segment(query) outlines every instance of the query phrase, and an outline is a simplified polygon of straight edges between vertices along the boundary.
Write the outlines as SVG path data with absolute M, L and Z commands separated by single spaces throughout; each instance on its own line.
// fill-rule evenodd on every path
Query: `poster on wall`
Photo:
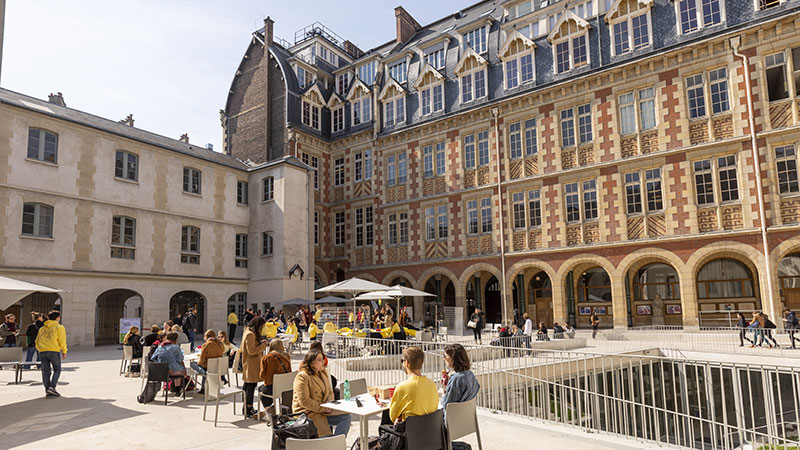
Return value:
M 141 330 L 141 318 L 120 318 L 120 338 L 119 343 L 122 345 L 125 335 L 133 325 Z
M 637 308 L 637 314 L 640 315 L 652 315 L 652 310 L 650 305 L 638 305 Z
M 680 305 L 667 305 L 666 310 L 667 314 L 671 314 L 676 315 L 683 313 Z
M 600 315 L 606 315 L 606 306 L 595 306 L 594 309 L 595 314 Z
M 579 308 L 579 315 L 590 315 L 592 310 L 591 307 L 585 306 Z

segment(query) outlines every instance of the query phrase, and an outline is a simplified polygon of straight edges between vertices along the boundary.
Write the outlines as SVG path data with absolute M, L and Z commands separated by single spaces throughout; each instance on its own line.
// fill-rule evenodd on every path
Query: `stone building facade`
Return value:
M 428 303 L 412 300 L 417 318 L 432 304 L 483 308 L 490 323 L 512 319 L 515 309 L 547 324 L 567 321 L 586 328 L 590 312 L 598 312 L 602 326 L 674 325 L 678 326 L 727 325 L 732 311 L 762 310 L 778 318 L 783 306 L 798 307 L 800 198 L 796 156 L 800 133 L 800 5 L 797 1 L 591 0 L 544 2 L 515 0 L 481 2 L 422 27 L 401 7 L 396 8 L 397 36 L 366 53 L 318 23 L 298 32 L 293 43 L 273 37 L 271 18 L 254 35 L 233 81 L 222 117 L 226 153 L 259 162 L 285 155 L 295 156 L 315 168 L 315 276 L 319 285 L 355 275 L 387 284 L 402 283 L 438 295 Z
M 132 116 L 118 123 L 66 107 L 61 94 L 44 101 L 6 90 L 0 91 L 0 274 L 65 290 L 61 296 L 31 295 L 9 311 L 22 315 L 23 324 L 30 322 L 28 311 L 47 311 L 60 304 L 70 345 L 118 342 L 120 317 L 140 317 L 145 327 L 165 321 L 195 304 L 199 310 L 199 329 L 226 330 L 226 318 L 231 306 L 241 312 L 246 305 L 263 310 L 265 303 L 308 295 L 314 285 L 308 277 L 300 277 L 300 271 L 312 272 L 313 245 L 310 241 L 313 205 L 308 167 L 292 157 L 280 157 L 261 164 L 247 164 L 233 157 L 191 144 L 186 136 L 176 141 L 134 127 Z M 301 270 L 289 273 L 296 264 Z

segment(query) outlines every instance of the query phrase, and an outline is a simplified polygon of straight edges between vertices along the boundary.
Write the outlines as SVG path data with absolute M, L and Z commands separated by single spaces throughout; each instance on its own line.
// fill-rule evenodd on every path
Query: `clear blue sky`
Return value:
M 136 0 L 132 1 L 100 0 L 7 0 L 5 37 L 1 84 L 5 88 L 43 99 L 51 92 L 63 92 L 67 106 L 117 121 L 133 113 L 138 128 L 177 138 L 183 133 L 189 133 L 191 142 L 200 145 L 211 143 L 220 152 L 221 133 L 219 110 L 223 108 L 232 78 L 253 31 L 263 26 L 263 20 L 268 14 L 275 22 L 275 35 L 291 41 L 296 30 L 318 21 L 365 50 L 389 41 L 395 37 L 394 7 L 401 3 L 423 26 L 471 4 L 476 0 L 453 1 L 397 0 L 352 0 L 336 2 L 300 0 Z

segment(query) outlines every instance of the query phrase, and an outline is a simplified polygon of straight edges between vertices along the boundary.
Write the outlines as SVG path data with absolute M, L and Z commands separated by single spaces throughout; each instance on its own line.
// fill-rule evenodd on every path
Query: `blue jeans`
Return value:
M 756 345 L 761 346 L 764 342 L 765 338 L 764 331 L 761 329 L 755 329 L 753 332 L 753 345 Z M 759 342 L 759 338 L 760 336 L 760 340 Z
M 194 351 L 195 345 L 195 334 L 194 330 L 188 329 L 190 330 L 186 330 L 186 334 L 191 345 L 192 351 Z
M 198 373 L 203 376 L 203 380 L 201 385 L 201 389 L 204 389 L 206 379 L 207 371 L 207 370 L 202 368 L 196 361 L 192 361 L 190 365 L 191 368 Z
M 4 343 L 2 346 L 3 348 L 14 347 L 16 346 L 15 343 Z
M 55 389 L 61 372 L 62 356 L 60 352 L 50 351 L 44 351 L 39 353 L 42 364 L 41 366 L 43 383 L 45 390 L 51 388 Z M 51 375 L 51 365 L 52 367 L 52 378 Z
M 341 435 L 345 436 L 348 434 L 351 424 L 352 418 L 348 413 L 343 415 L 335 415 L 327 416 L 327 419 L 330 426 L 334 427 L 333 435 Z
M 35 346 L 29 346 L 26 353 L 26 362 L 33 361 L 39 361 L 39 353 Z M 26 365 L 25 369 L 30 369 L 31 365 Z

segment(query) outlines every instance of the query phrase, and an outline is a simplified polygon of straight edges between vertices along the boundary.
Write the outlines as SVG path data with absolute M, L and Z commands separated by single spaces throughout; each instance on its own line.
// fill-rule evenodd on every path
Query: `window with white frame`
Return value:
M 435 172 L 436 176 L 440 176 L 444 175 L 445 171 L 445 142 L 440 142 L 435 144 Z
M 344 157 L 334 159 L 334 186 L 342 186 L 344 183 Z
M 619 16 L 612 20 L 611 25 L 611 33 L 613 40 L 613 45 L 614 55 L 617 56 L 643 48 L 649 45 L 651 41 L 650 34 L 650 16 L 648 7 L 644 7 L 632 11 L 625 15 Z
M 268 232 L 262 232 L 262 251 L 261 256 L 269 256 L 273 255 L 274 245 L 273 240 L 273 236 Z
M 790 194 L 800 192 L 800 186 L 798 183 L 797 158 L 794 145 L 775 146 L 775 153 L 779 187 L 780 194 Z
M 426 87 L 419 91 L 421 110 L 421 115 L 425 116 L 435 112 L 439 112 L 443 110 L 443 83 L 440 83 Z
M 564 186 L 567 221 L 569 223 L 594 220 L 598 218 L 598 206 L 596 180 L 586 180 L 581 182 L 568 183 Z
M 115 160 L 115 177 L 121 179 L 132 181 L 138 181 L 138 155 L 125 151 L 116 151 Z
M 593 137 L 592 125 L 591 106 L 590 104 L 586 104 L 577 106 L 578 130 L 578 140 L 581 145 L 592 141 Z
M 521 158 L 523 154 L 522 150 L 521 123 L 519 122 L 514 122 L 509 125 L 509 129 L 508 133 L 509 137 L 509 158 L 514 159 Z
M 408 212 L 400 212 L 399 215 L 399 244 L 404 245 L 408 243 L 409 232 L 408 223 Z
M 58 137 L 56 134 L 46 130 L 34 128 L 30 128 L 28 135 L 27 158 L 31 159 L 55 164 L 57 161 Z
M 247 268 L 247 234 L 236 234 L 235 257 L 235 267 L 242 268 Z
M 353 100 L 351 107 L 352 111 L 352 121 L 353 125 L 369 122 L 372 118 L 371 111 L 371 96 L 367 95 Z
M 372 176 L 372 149 L 361 151 L 354 153 L 354 182 L 360 182 L 370 180 Z
M 393 154 L 387 156 L 386 175 L 387 173 L 387 185 L 390 186 L 405 184 L 407 180 L 407 159 L 406 155 L 403 151 L 402 153 Z
M 400 93 L 395 98 L 391 98 L 384 102 L 384 126 L 389 127 L 405 122 L 405 98 L 404 94 Z
M 321 129 L 320 128 L 320 107 L 317 105 L 305 99 L 302 102 L 302 123 L 307 126 L 311 127 L 317 130 Z
M 334 214 L 334 242 L 336 246 L 340 246 L 345 244 L 345 212 L 339 211 Z
M 308 85 L 312 83 L 313 75 L 308 71 L 304 68 L 298 65 L 296 68 L 296 72 L 298 84 L 301 90 Z
M 354 212 L 355 220 L 355 247 L 362 247 L 364 244 L 364 213 L 363 208 L 356 208 Z
M 721 203 L 737 201 L 739 199 L 736 160 L 736 155 L 728 155 L 717 158 L 695 161 L 693 165 L 694 169 L 695 179 L 696 196 L 698 205 L 707 205 L 714 204 L 718 201 Z M 719 192 L 717 197 L 715 197 L 714 188 L 714 176 L 715 172 L 717 180 Z
M 237 181 L 237 203 L 241 205 L 248 205 L 248 182 L 242 181 Z
M 274 199 L 274 177 L 267 177 L 263 179 L 262 202 L 271 201 Z
M 314 245 L 319 245 L 319 212 L 315 210 L 314 215 Z
M 635 215 L 640 214 L 644 211 L 645 205 L 647 213 L 659 212 L 663 210 L 663 200 L 660 168 L 655 168 L 637 172 L 628 173 L 624 175 L 627 212 L 628 215 Z M 646 197 L 646 203 L 643 201 L 642 192 L 644 192 Z
M 445 142 L 441 142 L 434 145 L 428 145 L 423 148 L 423 155 L 424 177 L 427 178 L 444 175 L 445 171 Z
M 628 215 L 634 215 L 641 214 L 643 210 L 641 192 L 641 181 L 639 172 L 624 174 L 625 182 L 625 188 L 627 212 Z
M 487 51 L 487 29 L 486 25 L 468 32 L 463 35 L 464 41 L 464 45 L 473 49 L 476 53 L 481 54 Z
M 463 139 L 465 168 L 468 169 L 472 169 L 476 168 L 476 161 L 479 167 L 480 166 L 488 165 L 489 161 L 488 131 L 484 131 L 473 134 L 465 135 Z
M 318 157 L 314 156 L 311 156 L 311 166 L 314 170 L 313 169 L 314 183 L 314 189 L 317 190 L 319 189 L 318 177 L 319 171 L 319 161 Z
M 425 219 L 426 241 L 432 241 L 437 239 L 436 216 L 436 207 L 428 207 L 424 209 Z
M 398 241 L 397 240 L 398 236 L 397 223 L 397 214 L 389 214 L 387 219 L 388 227 L 388 246 L 396 246 Z
M 407 80 L 407 62 L 404 60 L 389 67 L 389 74 L 393 79 L 399 83 L 405 83 Z
M 542 219 L 540 193 L 539 188 L 534 190 L 528 191 L 528 209 L 529 227 L 539 227 L 542 223 Z
M 333 109 L 331 113 L 332 117 L 332 132 L 336 133 L 344 130 L 344 118 L 345 110 L 344 106 L 340 106 Z
M 560 74 L 576 68 L 584 66 L 588 64 L 588 31 L 579 28 L 577 32 L 562 38 L 554 42 L 553 47 L 556 74 Z
M 649 169 L 645 171 L 645 190 L 647 198 L 647 208 L 648 212 L 654 212 L 663 210 L 663 197 L 662 193 L 661 170 L 660 168 L 655 168 L 653 169 Z
M 516 192 L 512 194 L 512 213 L 513 227 L 517 230 L 526 228 L 525 205 L 525 192 Z
M 362 65 L 358 67 L 358 78 L 368 86 L 373 85 L 375 80 L 377 66 L 377 62 L 374 60 Z
M 693 32 L 703 28 L 713 26 L 721 23 L 723 19 L 722 7 L 724 3 L 720 0 L 677 0 L 676 5 L 678 16 L 680 33 L 685 34 Z
M 114 258 L 125 259 L 135 259 L 136 233 L 136 219 L 124 216 L 113 216 L 112 220 L 111 251 L 110 257 Z
M 425 55 L 425 60 L 428 64 L 434 68 L 439 70 L 445 67 L 445 48 L 439 48 L 441 49 L 431 51 Z
M 530 41 L 521 39 L 517 36 L 503 46 L 503 52 L 500 58 L 503 63 L 505 85 L 505 89 L 513 89 L 520 85 L 528 84 L 533 82 L 535 77 L 533 50 L 533 45 Z
M 23 203 L 22 226 L 22 235 L 45 238 L 52 238 L 53 222 L 53 207 L 49 205 L 38 203 Z
M 481 199 L 481 233 L 490 233 L 492 230 L 492 212 L 491 197 Z
M 337 74 L 336 91 L 338 94 L 343 96 L 347 94 L 347 91 L 349 87 L 350 81 L 350 72 L 346 72 Z
M 621 133 L 626 135 L 648 130 L 655 128 L 656 124 L 654 87 L 648 87 L 620 95 L 619 98 Z
M 183 172 L 183 192 L 199 195 L 201 195 L 202 187 L 202 172 L 196 169 L 184 167 Z
M 200 229 L 193 226 L 183 226 L 181 232 L 181 263 L 188 264 L 199 264 L 200 252 Z
M 575 133 L 574 110 L 570 108 L 561 111 L 560 114 L 561 136 L 561 143 L 562 147 L 570 147 L 575 146 Z
M 438 205 L 437 210 L 438 239 L 447 239 L 449 232 L 447 209 L 447 204 L 443 205 Z
M 524 121 L 524 135 L 525 155 L 528 156 L 534 155 L 538 153 L 537 134 L 536 121 L 535 117 Z
M 687 97 L 689 110 L 689 115 L 690 119 L 705 117 L 707 113 L 706 97 L 711 99 L 711 110 L 712 114 L 717 114 L 729 111 L 730 107 L 728 92 L 728 86 L 727 69 L 723 67 L 703 73 L 699 73 L 686 78 Z
M 463 103 L 467 103 L 482 98 L 486 96 L 486 70 L 482 66 L 477 69 L 460 75 L 461 101 Z
M 478 200 L 468 200 L 467 203 L 467 235 L 474 235 L 478 234 L 479 230 L 478 213 Z

